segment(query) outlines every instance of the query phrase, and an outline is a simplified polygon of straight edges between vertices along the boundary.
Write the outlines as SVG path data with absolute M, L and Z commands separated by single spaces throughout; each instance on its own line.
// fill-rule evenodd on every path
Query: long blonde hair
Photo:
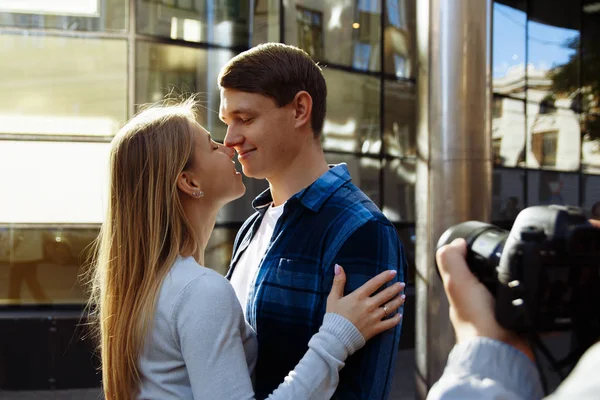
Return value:
M 174 105 L 153 106 L 141 112 L 126 124 L 114 138 L 110 155 L 109 190 L 107 214 L 96 243 L 96 256 L 92 270 L 90 308 L 96 319 L 99 332 L 104 396 L 111 400 L 129 399 L 135 396 L 140 380 L 138 361 L 149 326 L 152 321 L 160 285 L 178 255 L 185 250 L 193 255 L 197 249 L 197 239 L 184 212 L 177 189 L 177 178 L 190 162 L 194 144 L 192 123 L 195 119 L 193 99 Z

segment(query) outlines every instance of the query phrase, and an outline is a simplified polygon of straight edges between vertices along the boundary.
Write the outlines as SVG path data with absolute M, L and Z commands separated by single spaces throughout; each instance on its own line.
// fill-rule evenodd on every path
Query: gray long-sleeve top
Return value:
M 177 258 L 161 287 L 153 322 L 148 334 L 139 362 L 141 381 L 138 399 L 197 399 L 254 399 L 251 375 L 256 362 L 257 342 L 253 329 L 245 322 L 241 307 L 229 282 L 219 274 L 198 264 L 191 258 Z M 327 313 L 319 332 L 310 340 L 308 351 L 295 368 L 269 397 L 273 400 L 294 399 L 328 399 L 332 396 L 339 381 L 339 372 L 346 358 L 364 345 L 365 341 L 360 333 L 349 321 L 337 314 Z
M 534 364 L 521 352 L 511 346 L 495 340 L 480 337 L 455 346 L 449 356 L 445 370 L 441 378 L 434 385 L 428 395 L 427 400 L 468 400 L 472 399 L 517 400 L 541 399 L 543 395 L 539 376 Z M 600 399 L 600 380 L 597 375 L 600 370 L 600 344 L 596 344 L 587 351 L 571 374 L 547 400 L 573 400 Z

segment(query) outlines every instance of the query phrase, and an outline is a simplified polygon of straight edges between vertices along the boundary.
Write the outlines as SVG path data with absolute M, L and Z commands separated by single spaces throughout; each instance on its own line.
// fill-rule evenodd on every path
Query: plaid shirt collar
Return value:
M 351 178 L 345 163 L 335 165 L 329 165 L 330 169 L 309 186 L 303 189 L 290 198 L 289 202 L 298 202 L 308 209 L 317 212 L 321 209 L 326 200 L 342 186 L 351 180 Z M 262 214 L 273 201 L 270 187 L 253 199 L 252 205 L 255 210 Z

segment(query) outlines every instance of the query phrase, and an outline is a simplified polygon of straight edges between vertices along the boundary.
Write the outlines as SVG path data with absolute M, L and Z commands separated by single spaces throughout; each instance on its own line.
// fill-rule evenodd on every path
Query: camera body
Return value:
M 470 221 L 453 226 L 444 233 L 438 243 L 438 248 L 457 238 L 463 238 L 468 242 L 467 262 L 471 270 L 496 298 L 496 319 L 504 328 L 519 332 L 543 332 L 569 330 L 575 329 L 579 326 L 587 326 L 600 329 L 600 276 L 600 229 L 593 227 L 578 207 L 554 206 L 530 206 L 519 213 L 510 232 L 484 222 Z

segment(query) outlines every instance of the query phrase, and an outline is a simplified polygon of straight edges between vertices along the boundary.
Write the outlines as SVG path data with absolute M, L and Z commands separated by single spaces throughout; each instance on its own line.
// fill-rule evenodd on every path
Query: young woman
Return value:
M 232 160 L 233 151 L 213 141 L 208 132 L 196 122 L 193 102 L 188 100 L 180 105 L 150 107 L 130 120 L 114 138 L 110 158 L 110 183 L 107 215 L 99 237 L 92 289 L 92 302 L 98 318 L 104 391 L 106 399 L 253 399 L 251 375 L 256 359 L 256 338 L 251 328 L 245 323 L 241 307 L 229 282 L 216 272 L 204 267 L 204 251 L 214 226 L 219 209 L 226 203 L 243 195 L 245 188 Z M 385 318 L 402 304 L 400 283 L 393 285 L 371 296 L 381 285 L 392 279 L 394 272 L 386 272 L 374 278 L 352 294 L 342 297 L 345 280 L 343 269 L 336 265 L 336 279 L 327 303 L 327 312 L 320 330 L 312 339 L 304 357 L 270 398 L 277 399 L 329 399 L 335 390 L 344 360 L 373 336 L 398 324 L 401 316 Z

